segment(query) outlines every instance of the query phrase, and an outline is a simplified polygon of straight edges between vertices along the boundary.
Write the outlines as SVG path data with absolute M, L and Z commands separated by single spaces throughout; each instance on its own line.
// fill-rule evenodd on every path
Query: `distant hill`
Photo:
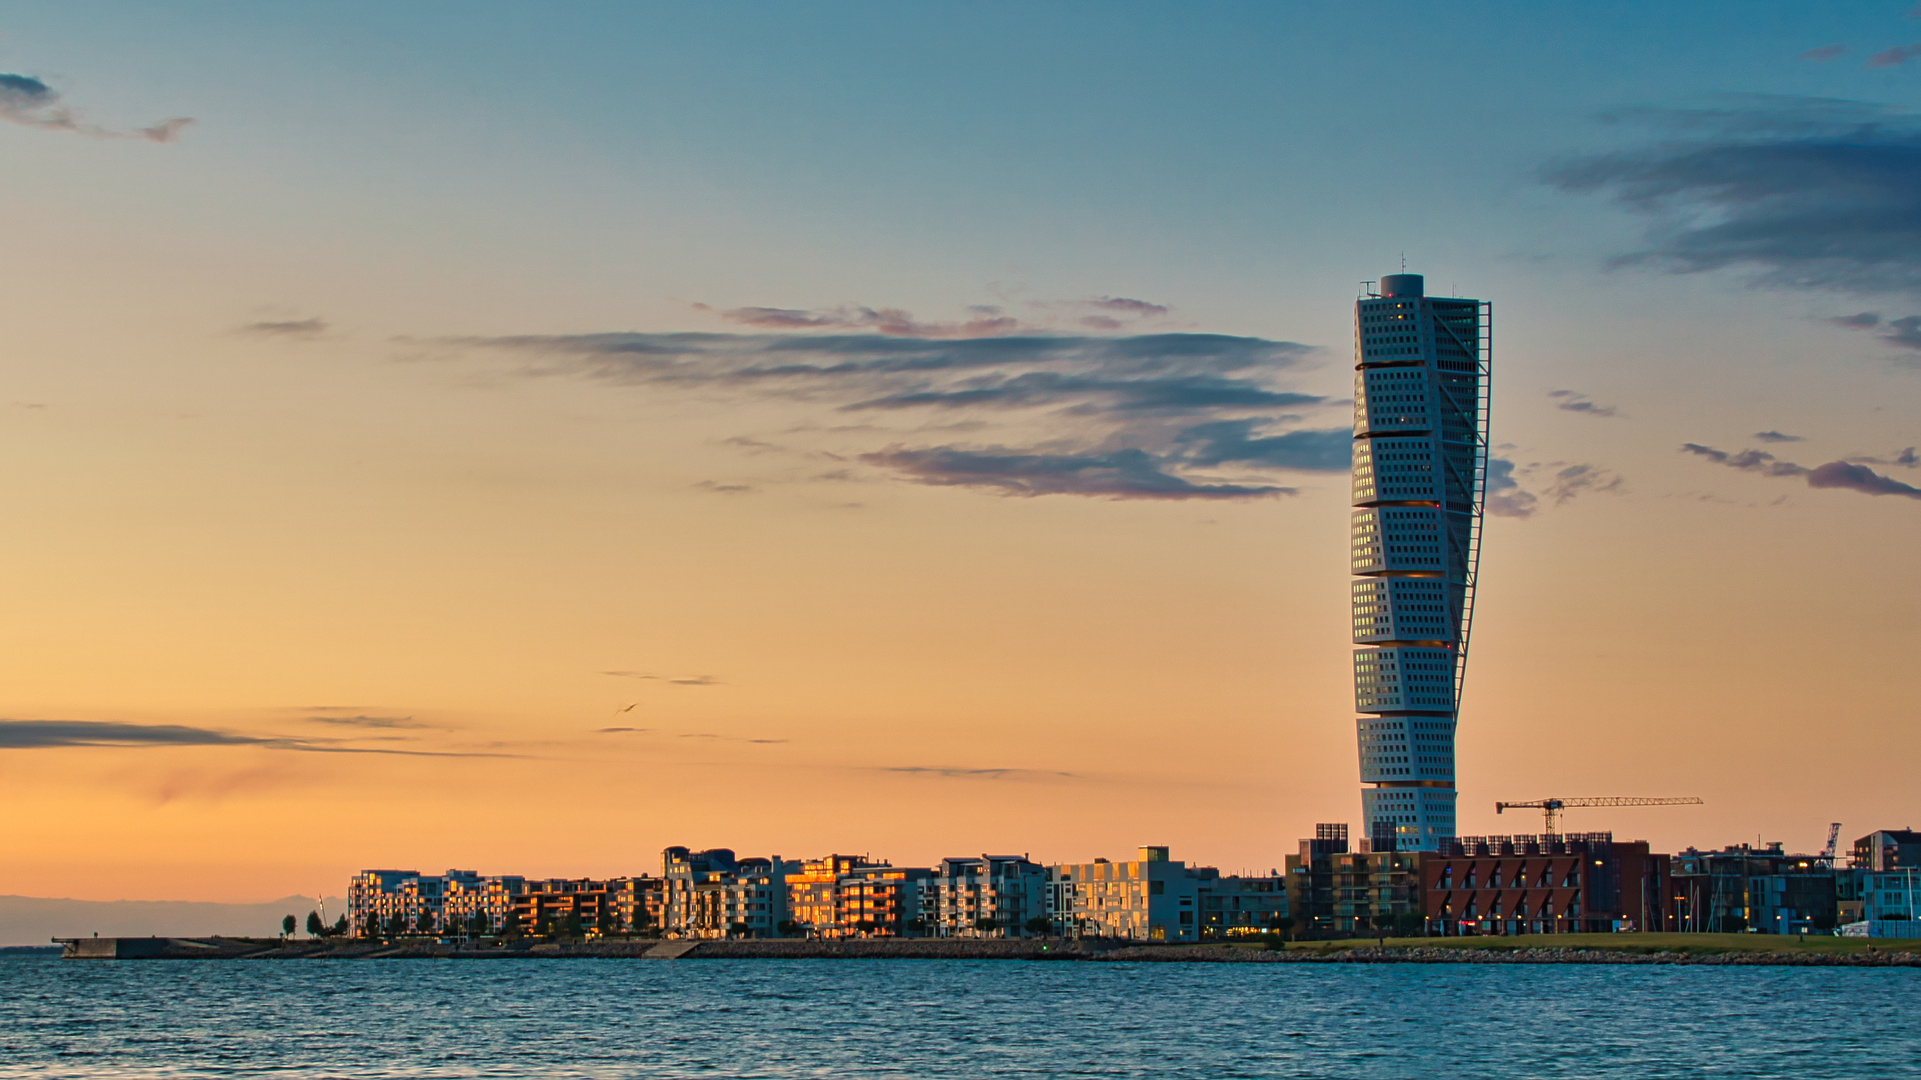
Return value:
M 282 917 L 294 914 L 303 937 L 307 913 L 321 907 L 313 897 L 293 896 L 254 905 L 183 901 L 94 901 L 0 895 L 0 945 L 46 945 L 52 937 L 111 936 L 204 936 L 216 934 L 243 936 L 272 936 L 279 933 Z M 337 897 L 327 897 L 324 910 L 329 924 L 346 911 L 345 902 Z

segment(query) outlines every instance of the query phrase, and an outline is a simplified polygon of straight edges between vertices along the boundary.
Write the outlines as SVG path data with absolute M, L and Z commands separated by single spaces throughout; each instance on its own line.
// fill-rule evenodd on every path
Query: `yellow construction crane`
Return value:
M 1587 797 L 1583 798 L 1551 798 L 1522 802 L 1496 802 L 1495 807 L 1498 815 L 1506 809 L 1542 809 L 1545 815 L 1544 833 L 1556 834 L 1557 816 L 1564 808 L 1579 807 L 1614 807 L 1670 805 L 1703 805 L 1705 801 L 1697 797 L 1647 798 L 1630 797 Z

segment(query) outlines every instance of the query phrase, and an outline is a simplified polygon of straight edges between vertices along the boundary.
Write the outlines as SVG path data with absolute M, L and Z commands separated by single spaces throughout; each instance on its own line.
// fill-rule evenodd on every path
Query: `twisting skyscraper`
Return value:
M 1364 825 L 1375 850 L 1432 850 L 1440 838 L 1455 835 L 1454 734 L 1471 621 L 1486 480 L 1490 306 L 1481 300 L 1425 298 L 1423 276 L 1406 273 L 1384 277 L 1356 303 L 1356 376 L 1352 484 L 1352 614 L 1356 708 Z

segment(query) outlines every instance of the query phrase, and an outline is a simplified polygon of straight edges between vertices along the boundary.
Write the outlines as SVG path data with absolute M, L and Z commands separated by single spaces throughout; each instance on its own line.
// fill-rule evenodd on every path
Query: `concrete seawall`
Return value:
M 1378 946 L 1361 942 L 1322 942 L 1293 945 L 1282 951 L 1224 945 L 1174 946 L 1139 945 L 1109 940 L 1020 939 L 972 939 L 760 940 L 692 941 L 645 939 L 490 943 L 384 942 L 355 939 L 308 941 L 219 937 L 211 938 L 92 938 L 68 940 L 63 955 L 67 959 L 270 960 L 433 959 L 486 960 L 596 959 L 677 960 L 1002 960 L 1147 963 L 1320 963 L 1632 964 L 1641 965 L 1921 967 L 1921 955 L 1911 952 L 1690 951 L 1687 943 L 1679 940 L 1671 952 L 1525 946 L 1510 947 Z

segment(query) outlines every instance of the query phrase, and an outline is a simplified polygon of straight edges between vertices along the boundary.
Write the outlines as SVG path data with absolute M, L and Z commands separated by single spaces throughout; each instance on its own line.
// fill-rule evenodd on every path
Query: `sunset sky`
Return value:
M 1408 268 L 1438 293 L 1493 301 L 1496 477 L 1459 737 L 1462 832 L 1538 832 L 1538 815 L 1494 815 L 1493 801 L 1584 795 L 1702 796 L 1705 807 L 1571 811 L 1565 824 L 1677 848 L 1779 839 L 1798 849 L 1917 822 L 1916 614 L 1921 598 L 1921 9 L 1902 3 L 1477 4 L 114 4 L 0 4 L 0 823 L 0 895 L 241 901 L 338 891 L 363 866 L 573 876 L 655 872 L 669 843 L 796 857 L 862 851 L 909 865 L 982 851 L 1075 861 L 1169 843 L 1175 858 L 1264 873 L 1320 821 L 1359 821 L 1346 602 L 1352 308 L 1361 281 Z

